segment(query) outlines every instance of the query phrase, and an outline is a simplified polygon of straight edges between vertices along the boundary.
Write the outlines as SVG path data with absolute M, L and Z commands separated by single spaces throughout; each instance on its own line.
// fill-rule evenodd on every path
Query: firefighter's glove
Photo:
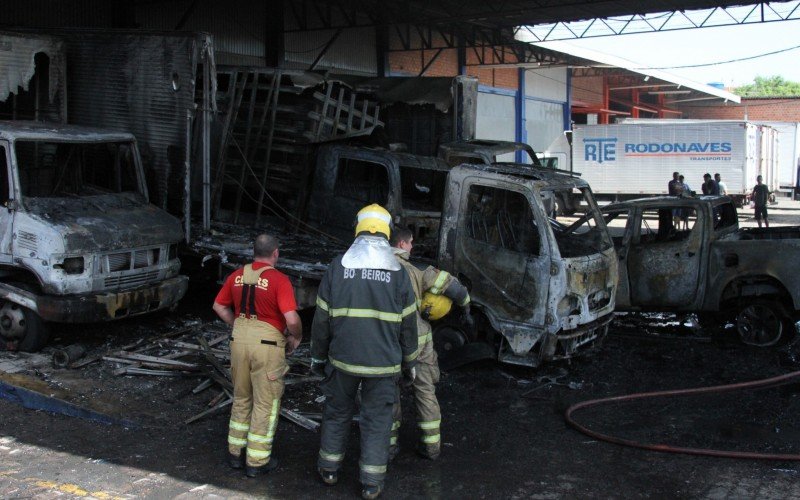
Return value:
M 430 320 L 431 307 L 429 304 L 428 306 L 423 308 L 420 312 L 421 317 L 426 321 Z
M 461 319 L 463 326 L 469 330 L 473 330 L 475 326 L 475 322 L 473 317 L 471 313 L 469 304 L 468 304 L 462 308 L 462 317 Z
M 324 378 L 326 377 L 325 368 L 326 363 L 316 362 L 312 362 L 310 372 L 312 376 Z
M 416 371 L 415 367 L 411 367 L 403 370 L 402 375 L 402 382 L 404 387 L 411 387 L 416 379 Z

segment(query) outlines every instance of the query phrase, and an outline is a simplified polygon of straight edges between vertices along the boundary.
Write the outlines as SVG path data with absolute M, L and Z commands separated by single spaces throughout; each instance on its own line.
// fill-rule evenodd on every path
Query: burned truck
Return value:
M 607 229 L 587 183 L 579 178 L 539 167 L 516 163 L 448 165 L 444 160 L 377 149 L 335 145 L 320 150 L 308 196 L 307 223 L 343 240 L 351 240 L 355 213 L 366 204 L 379 203 L 391 211 L 395 225 L 412 229 L 415 237 L 415 254 L 458 277 L 470 290 L 479 327 L 473 331 L 452 323 L 440 323 L 433 333 L 436 344 L 453 350 L 481 340 L 495 347 L 494 356 L 502 362 L 536 367 L 543 361 L 568 358 L 604 337 L 613 314 L 618 264 Z M 557 215 L 556 200 L 564 191 L 581 200 L 574 216 Z
M 0 338 L 9 347 L 25 351 L 37 351 L 47 342 L 48 333 L 47 322 L 85 323 L 113 320 L 169 308 L 177 304 L 187 290 L 188 278 L 179 274 L 177 246 L 183 235 L 179 220 L 149 203 L 141 160 L 134 137 L 130 134 L 75 126 L 26 122 L 0 122 L 0 195 L 3 207 L 0 211 Z
M 800 227 L 739 228 L 737 210 L 731 198 L 718 196 L 662 197 L 646 198 L 609 205 L 603 208 L 619 258 L 619 284 L 616 297 L 617 309 L 621 311 L 664 311 L 680 313 L 697 313 L 701 326 L 716 328 L 732 320 L 742 341 L 749 345 L 768 346 L 777 343 L 786 332 L 794 330 L 792 323 L 797 319 L 800 308 L 800 276 L 797 271 L 797 263 L 800 258 Z

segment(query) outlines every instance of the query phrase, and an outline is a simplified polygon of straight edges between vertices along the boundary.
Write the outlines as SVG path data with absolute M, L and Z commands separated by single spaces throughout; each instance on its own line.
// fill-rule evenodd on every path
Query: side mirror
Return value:
M 8 199 L 4 204 L 6 208 L 10 211 L 15 211 L 19 209 L 19 204 L 18 200 L 12 199 Z

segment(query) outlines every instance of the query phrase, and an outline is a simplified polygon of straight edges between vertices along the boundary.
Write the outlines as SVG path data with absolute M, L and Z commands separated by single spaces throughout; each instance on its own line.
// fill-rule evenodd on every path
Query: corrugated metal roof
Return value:
M 228 0 L 224 2 L 183 0 L 179 1 L 136 4 L 136 21 L 147 29 L 173 31 L 186 15 L 184 23 L 177 29 L 188 32 L 202 32 L 213 33 L 217 62 L 221 64 L 234 64 L 263 65 L 264 61 L 267 8 L 267 3 L 256 0 Z
M 345 29 L 337 37 L 320 61 L 315 69 L 345 70 L 353 73 L 372 76 L 377 75 L 377 55 L 375 49 L 375 30 L 371 28 Z M 335 30 L 313 31 L 302 33 L 287 33 L 284 38 L 285 42 L 285 59 L 291 68 L 308 69 L 335 34 Z
M 598 65 L 621 68 L 632 72 L 678 85 L 705 94 L 736 103 L 740 103 L 740 96 L 712 86 L 696 82 L 692 80 L 660 70 L 650 69 L 644 69 L 646 65 L 638 63 L 616 56 L 577 46 L 568 42 L 558 41 L 535 43 L 533 45 L 599 63 Z

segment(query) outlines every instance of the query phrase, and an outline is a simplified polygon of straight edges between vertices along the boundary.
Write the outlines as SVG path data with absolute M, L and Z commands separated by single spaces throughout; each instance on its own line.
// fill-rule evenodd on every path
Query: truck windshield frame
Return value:
M 80 198 L 102 195 L 128 193 L 144 195 L 135 153 L 135 144 L 131 141 L 65 141 L 17 139 L 14 143 L 13 148 L 22 198 Z
M 439 170 L 421 167 L 401 166 L 400 171 L 401 187 L 403 208 L 407 210 L 440 213 L 445 196 L 448 172 L 444 170 Z
M 606 228 L 600 211 L 588 187 L 580 187 L 567 190 L 561 188 L 545 189 L 541 191 L 542 200 L 547 211 L 550 224 L 550 228 L 562 258 L 568 258 L 588 256 L 601 253 L 613 247 L 613 243 Z M 574 199 L 575 213 L 568 215 L 558 213 L 556 198 L 568 195 Z

